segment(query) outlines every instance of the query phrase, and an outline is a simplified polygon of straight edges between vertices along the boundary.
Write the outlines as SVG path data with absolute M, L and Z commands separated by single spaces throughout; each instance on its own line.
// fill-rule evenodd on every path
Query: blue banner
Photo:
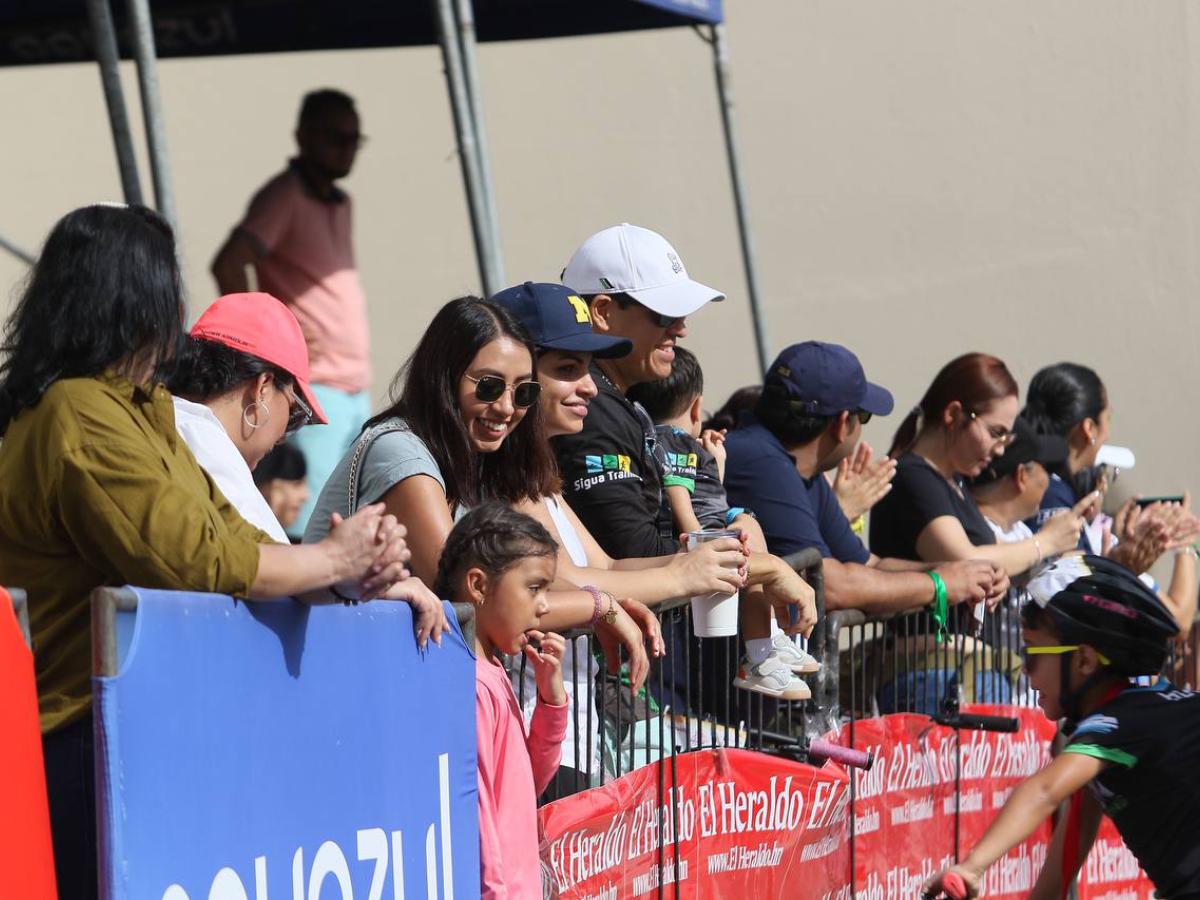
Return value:
M 318 900 L 332 898 L 448 900 L 479 897 L 479 876 L 473 658 L 457 629 L 424 653 L 416 649 L 408 604 L 379 602 L 358 605 L 310 607 L 288 600 L 242 604 L 224 596 L 138 590 L 137 613 L 118 613 L 119 674 L 94 680 L 101 838 L 101 883 L 107 897 L 163 900 Z

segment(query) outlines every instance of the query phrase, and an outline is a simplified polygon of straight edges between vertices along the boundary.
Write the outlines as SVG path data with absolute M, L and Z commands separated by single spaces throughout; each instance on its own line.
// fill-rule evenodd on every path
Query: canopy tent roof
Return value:
M 160 58 L 400 46 L 438 43 L 437 25 L 431 3 L 414 0 L 383 2 L 376 0 L 155 0 L 152 7 L 157 54 Z M 474 0 L 476 36 L 483 41 L 541 38 L 722 22 L 722 0 Z M 82 0 L 0 0 L 0 66 L 89 61 L 94 58 L 86 9 Z M 121 15 L 123 4 L 114 4 L 122 54 L 129 57 L 131 49 Z

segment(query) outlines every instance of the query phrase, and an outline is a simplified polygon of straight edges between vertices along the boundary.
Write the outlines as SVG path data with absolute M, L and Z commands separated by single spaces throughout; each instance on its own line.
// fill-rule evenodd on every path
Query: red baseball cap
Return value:
M 327 419 L 310 385 L 310 370 L 306 342 L 297 319 L 288 307 L 272 295 L 261 292 L 225 294 L 210 305 L 191 328 L 190 335 L 194 338 L 213 341 L 254 356 L 283 370 L 293 377 L 300 392 L 313 413 L 313 421 L 327 425 Z

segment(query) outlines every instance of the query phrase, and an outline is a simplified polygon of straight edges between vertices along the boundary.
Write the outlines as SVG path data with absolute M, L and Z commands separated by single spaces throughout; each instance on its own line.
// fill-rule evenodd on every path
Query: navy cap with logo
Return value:
M 537 348 L 591 353 L 594 357 L 603 359 L 624 357 L 632 351 L 632 342 L 626 338 L 611 337 L 594 333 L 588 304 L 571 289 L 561 284 L 527 282 L 505 289 L 492 296 L 491 301 L 505 307 L 517 317 L 527 329 Z
M 775 384 L 785 386 L 792 401 L 799 404 L 807 416 L 833 416 L 848 411 L 862 410 L 880 416 L 891 414 L 894 406 L 893 396 L 889 391 L 868 381 L 857 357 L 842 345 L 817 341 L 807 341 L 789 347 L 782 351 L 766 372 L 764 381 L 768 386 Z
M 1001 456 L 994 458 L 987 468 L 970 481 L 972 485 L 981 486 L 995 482 L 1014 474 L 1019 466 L 1032 462 L 1037 462 L 1050 469 L 1063 465 L 1068 458 L 1068 444 L 1062 436 L 1038 434 L 1027 420 L 1018 415 L 1013 427 L 1014 439 Z

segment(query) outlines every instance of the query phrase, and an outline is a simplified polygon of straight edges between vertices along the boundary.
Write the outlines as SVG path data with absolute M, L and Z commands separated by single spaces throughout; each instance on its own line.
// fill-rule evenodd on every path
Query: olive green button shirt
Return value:
M 148 390 L 116 376 L 58 380 L 36 406 L 17 415 L 0 442 L 0 585 L 24 588 L 28 594 L 42 730 L 48 732 L 84 716 L 91 704 L 90 591 L 99 586 L 135 585 L 139 587 L 204 591 L 247 596 L 258 569 L 258 543 L 271 543 L 270 537 L 244 521 L 199 465 L 176 431 L 171 396 L 161 385 Z

